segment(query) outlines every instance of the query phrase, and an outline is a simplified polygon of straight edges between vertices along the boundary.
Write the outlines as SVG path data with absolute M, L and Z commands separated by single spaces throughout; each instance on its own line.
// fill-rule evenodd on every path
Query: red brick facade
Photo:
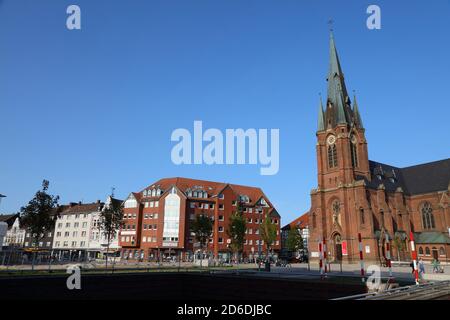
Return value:
M 359 259 L 358 252 L 358 232 L 362 235 L 364 258 L 368 260 L 383 262 L 386 257 L 386 243 L 388 239 L 391 243 L 393 260 L 411 261 L 409 238 L 411 230 L 415 234 L 419 256 L 425 259 L 438 258 L 442 261 L 450 257 L 450 242 L 449 183 L 450 159 L 406 168 L 399 168 L 375 162 L 369 161 L 367 141 L 356 101 L 351 102 L 347 95 L 344 79 L 332 36 L 330 42 L 330 72 L 328 78 L 328 96 L 325 111 L 320 104 L 316 147 L 318 179 L 317 188 L 311 191 L 311 208 L 309 212 L 309 226 L 310 230 L 309 249 L 312 260 L 318 258 L 318 241 L 325 238 L 328 245 L 328 253 L 331 260 L 341 260 L 345 262 L 355 262 Z
M 246 242 L 244 246 L 244 257 L 251 258 L 258 255 L 259 247 L 257 241 L 261 240 L 258 233 L 259 225 L 268 214 L 272 220 L 278 226 L 277 239 L 272 248 L 276 253 L 280 248 L 280 217 L 262 190 L 258 188 L 215 182 L 182 178 L 172 178 L 160 180 L 138 193 L 132 193 L 125 202 L 124 215 L 125 226 L 121 230 L 119 238 L 123 258 L 149 260 L 163 256 L 174 255 L 186 260 L 200 249 L 190 231 L 190 222 L 198 215 L 202 214 L 211 217 L 214 223 L 212 239 L 208 245 L 208 251 L 213 257 L 220 258 L 229 253 L 227 230 L 230 216 L 237 210 L 238 201 L 242 204 L 244 216 L 247 220 L 247 229 Z M 265 253 L 265 244 L 261 243 L 261 251 Z

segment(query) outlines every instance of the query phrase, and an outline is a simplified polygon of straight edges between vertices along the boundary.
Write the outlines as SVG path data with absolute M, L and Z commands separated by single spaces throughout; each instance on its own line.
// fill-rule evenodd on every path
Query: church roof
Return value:
M 362 128 L 362 123 L 356 103 L 352 111 L 351 101 L 348 95 L 345 82 L 344 77 L 336 47 L 333 32 L 330 33 L 329 56 L 329 69 L 327 79 L 327 97 L 325 109 L 324 111 L 320 103 L 319 108 L 318 131 L 322 131 L 329 127 L 333 128 L 337 125 L 341 124 L 352 125 Z
M 371 181 L 365 181 L 370 188 L 376 189 L 382 184 L 387 192 L 393 192 L 400 188 L 405 194 L 410 195 L 423 194 L 432 192 L 448 190 L 450 179 L 450 158 L 442 160 L 403 168 L 400 168 L 374 161 L 369 161 L 369 165 L 371 176 Z
M 437 232 L 422 232 L 420 233 L 415 233 L 415 242 L 418 244 L 450 244 L 450 240 L 449 236 L 445 233 Z

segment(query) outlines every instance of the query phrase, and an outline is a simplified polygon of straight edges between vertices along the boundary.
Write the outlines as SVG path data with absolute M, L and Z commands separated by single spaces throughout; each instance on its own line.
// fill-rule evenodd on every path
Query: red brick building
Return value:
M 313 259 L 318 257 L 318 241 L 324 237 L 327 241 L 329 257 L 333 260 L 342 260 L 346 262 L 355 262 L 358 258 L 358 233 L 362 233 L 363 243 L 363 252 L 366 259 L 381 262 L 385 260 L 387 239 L 391 242 L 393 259 L 410 261 L 409 234 L 414 231 L 419 257 L 426 259 L 438 258 L 445 261 L 450 255 L 450 241 L 449 234 L 450 222 L 449 203 L 450 159 L 403 168 L 396 167 L 369 160 L 368 153 L 368 143 L 356 100 L 351 101 L 346 90 L 343 74 L 332 33 L 330 39 L 330 62 L 328 78 L 328 89 L 325 110 L 320 101 L 316 151 L 318 172 L 317 176 L 318 182 L 317 188 L 311 191 L 311 208 L 309 212 L 309 227 L 310 231 L 309 250 Z
M 247 220 L 247 233 L 244 248 L 244 257 L 251 259 L 257 256 L 260 250 L 264 253 L 266 247 L 259 235 L 259 225 L 268 214 L 273 222 L 278 226 L 277 239 L 273 246 L 275 254 L 280 250 L 280 216 L 267 197 L 260 188 L 208 181 L 180 178 L 167 178 L 158 181 L 137 193 L 132 192 L 124 203 L 124 218 L 125 224 L 120 232 L 119 239 L 122 250 L 122 258 L 149 260 L 164 256 L 175 256 L 180 257 L 184 260 L 188 259 L 200 249 L 190 231 L 190 222 L 194 220 L 196 215 L 204 214 L 210 217 L 214 220 L 213 235 L 208 246 L 207 252 L 214 258 L 226 258 L 230 252 L 228 247 L 229 241 L 227 231 L 230 216 L 237 210 L 238 202 L 242 205 L 243 214 Z

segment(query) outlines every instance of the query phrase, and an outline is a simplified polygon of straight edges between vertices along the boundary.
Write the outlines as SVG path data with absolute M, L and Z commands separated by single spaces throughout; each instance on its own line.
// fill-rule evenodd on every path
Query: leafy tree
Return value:
M 194 221 L 192 222 L 191 227 L 191 232 L 195 234 L 195 238 L 198 243 L 200 244 L 200 248 L 203 255 L 203 250 L 206 246 L 212 234 L 213 224 L 212 219 L 205 215 L 197 215 Z M 202 266 L 200 262 L 200 267 Z
M 395 249 L 396 247 L 397 254 L 397 258 L 399 262 L 401 260 L 400 253 L 406 250 L 406 245 L 404 241 L 398 236 L 397 236 L 393 239 L 392 244 L 392 245 Z
M 275 241 L 277 236 L 277 225 L 273 223 L 272 222 L 269 215 L 266 215 L 266 217 L 263 222 L 260 226 L 259 231 L 260 229 L 260 235 L 266 246 L 267 251 L 266 260 L 267 261 L 269 261 L 269 255 L 270 249 Z
M 121 201 L 117 200 L 110 196 L 109 201 L 103 208 L 100 213 L 100 217 L 98 226 L 101 232 L 105 237 L 107 242 L 106 261 L 106 269 L 108 266 L 108 256 L 110 245 L 112 241 L 115 237 L 117 233 L 124 224 L 123 219 L 123 206 Z
M 33 199 L 28 202 L 28 205 L 20 208 L 21 216 L 21 224 L 31 235 L 32 243 L 32 247 L 37 247 L 38 249 L 40 240 L 44 238 L 46 233 L 52 231 L 59 214 L 58 210 L 55 210 L 58 204 L 59 196 L 54 196 L 47 193 L 49 182 L 48 180 L 43 180 L 41 190 L 37 191 Z M 34 271 L 35 256 L 35 252 L 33 252 L 32 268 Z
M 238 210 L 230 217 L 229 225 L 227 230 L 227 234 L 230 238 L 231 242 L 230 244 L 230 248 L 235 255 L 237 255 L 237 260 L 239 260 L 239 254 L 243 249 L 245 239 L 246 225 L 246 220 L 242 212 L 242 206 L 239 202 L 238 206 Z
M 302 249 L 304 248 L 304 246 L 303 239 L 301 235 L 300 230 L 298 227 L 294 227 L 296 228 L 291 228 L 288 232 L 287 238 L 286 241 L 286 247 L 289 251 L 293 252 L 297 252 Z

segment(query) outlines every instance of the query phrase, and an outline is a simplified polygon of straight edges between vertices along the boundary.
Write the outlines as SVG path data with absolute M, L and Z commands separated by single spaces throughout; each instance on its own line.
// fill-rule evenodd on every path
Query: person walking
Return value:
M 440 269 L 439 270 L 440 264 L 439 260 L 438 260 L 435 258 L 434 257 L 432 264 L 433 268 L 433 272 L 435 273 L 439 273 Z
M 423 276 L 425 273 L 425 269 L 424 260 L 423 262 L 422 258 L 420 258 L 418 263 L 419 267 L 419 274 L 422 279 L 423 277 Z

